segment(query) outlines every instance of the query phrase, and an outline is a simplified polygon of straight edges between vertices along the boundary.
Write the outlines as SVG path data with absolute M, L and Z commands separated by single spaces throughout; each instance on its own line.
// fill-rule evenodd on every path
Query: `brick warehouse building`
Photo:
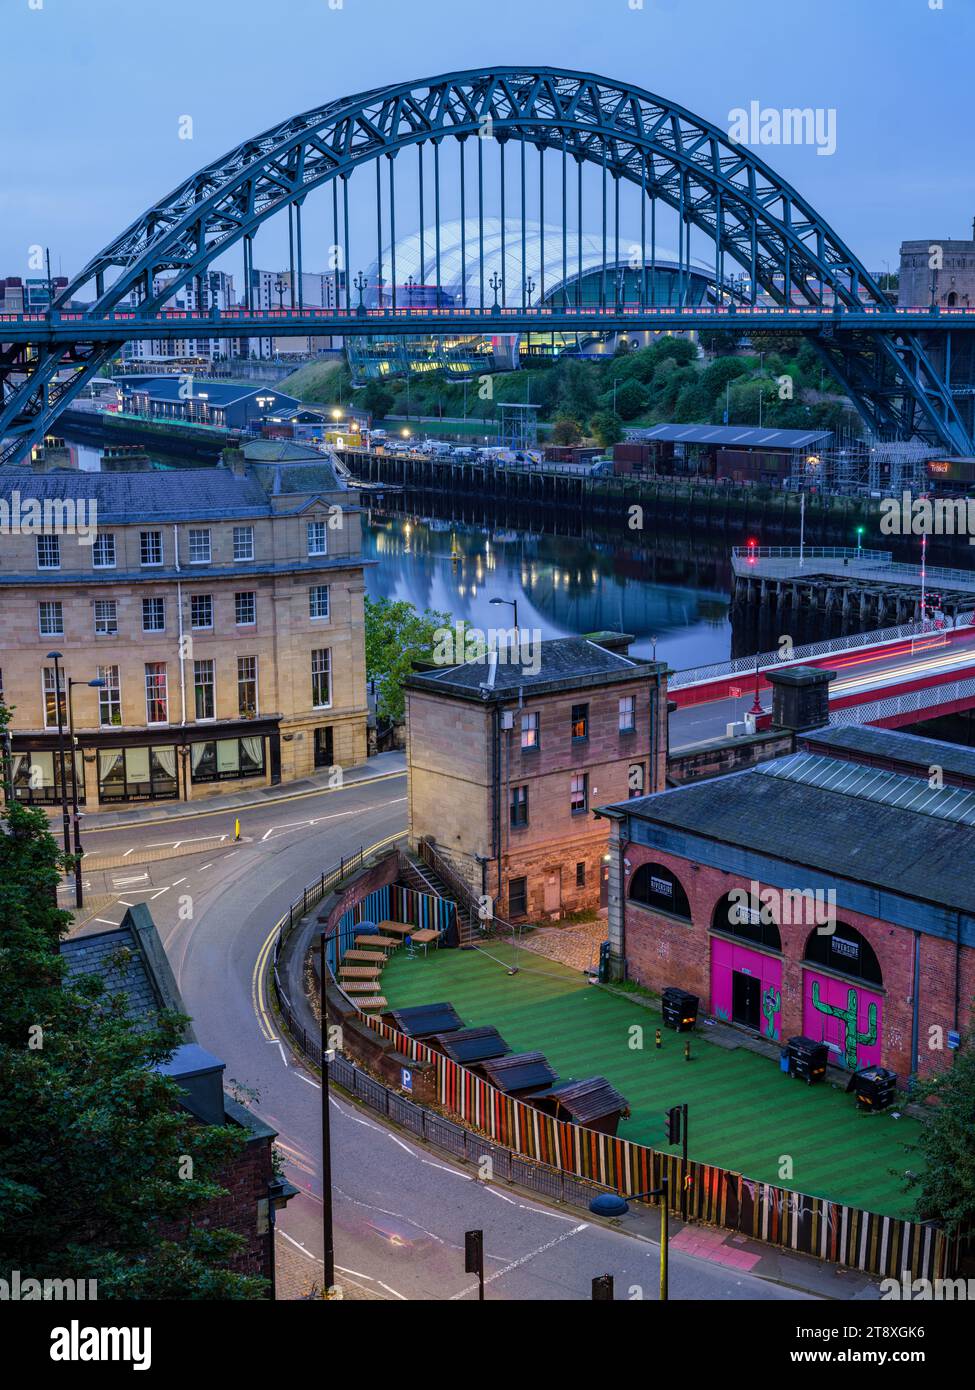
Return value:
M 499 915 L 515 921 L 554 917 L 597 906 L 606 896 L 607 827 L 590 813 L 597 802 L 664 787 L 666 773 L 667 665 L 633 659 L 626 654 L 632 638 L 618 633 L 540 642 L 535 673 L 519 663 L 474 661 L 415 672 L 406 682 L 410 844 L 429 836 L 477 894 L 491 895 Z
M 609 930 L 614 971 L 656 990 L 676 984 L 699 996 L 706 1014 L 775 1041 L 802 1034 L 829 1042 L 835 1064 L 854 1068 L 878 1062 L 905 1078 L 944 1067 L 952 1033 L 968 1029 L 975 980 L 975 750 L 881 729 L 853 727 L 800 734 L 796 752 L 753 769 L 598 810 L 611 820 Z

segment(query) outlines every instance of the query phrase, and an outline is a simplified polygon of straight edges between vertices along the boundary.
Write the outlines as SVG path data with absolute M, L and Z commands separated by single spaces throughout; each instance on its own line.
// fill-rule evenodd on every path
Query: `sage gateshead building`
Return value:
M 519 219 L 485 219 L 481 222 L 456 220 L 435 228 L 426 228 L 421 239 L 415 231 L 383 249 L 381 257 L 365 269 L 364 304 L 371 308 L 396 307 L 413 309 L 497 304 L 501 309 L 523 305 L 576 307 L 701 304 L 715 298 L 714 267 L 694 258 L 681 262 L 674 253 L 659 250 L 642 265 L 636 241 L 637 257 L 606 261 L 602 235 L 572 236 L 567 248 L 561 226 L 525 224 Z M 621 336 L 617 331 L 593 330 L 589 332 L 421 334 L 383 337 L 350 336 L 345 343 L 354 380 L 438 371 L 459 377 L 517 369 L 524 359 L 555 358 L 564 355 L 612 355 Z M 641 347 L 660 335 L 639 330 L 625 335 Z

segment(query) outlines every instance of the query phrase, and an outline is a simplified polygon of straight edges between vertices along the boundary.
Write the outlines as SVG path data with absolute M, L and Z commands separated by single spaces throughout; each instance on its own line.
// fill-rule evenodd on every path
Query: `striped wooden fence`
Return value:
M 410 923 L 418 929 L 431 928 L 444 932 L 453 924 L 457 910 L 453 901 L 397 884 L 388 884 L 373 891 L 343 914 L 338 922 L 336 931 L 327 939 L 327 962 L 334 974 L 346 950 L 351 947 L 363 921 L 378 923 L 388 920 Z
M 739 1232 L 754 1239 L 882 1277 L 938 1278 L 946 1275 L 947 1245 L 942 1232 L 930 1226 L 869 1212 L 747 1178 L 726 1169 L 682 1158 L 547 1116 L 531 1106 L 507 1096 L 465 1068 L 400 1032 L 385 1021 L 362 1014 L 363 1021 L 393 1042 L 400 1053 L 435 1066 L 439 1103 L 470 1127 L 516 1153 L 627 1195 L 646 1192 L 659 1186 L 663 1174 L 669 1178 L 669 1204 L 676 1215 L 681 1211 L 681 1195 L 686 1187 L 688 1217 Z

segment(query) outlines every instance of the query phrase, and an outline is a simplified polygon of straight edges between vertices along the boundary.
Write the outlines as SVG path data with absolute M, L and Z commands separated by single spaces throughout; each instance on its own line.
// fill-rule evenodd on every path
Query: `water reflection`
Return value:
M 633 654 L 650 657 L 656 636 L 658 655 L 677 669 L 729 657 L 731 637 L 727 589 L 723 589 L 724 565 L 717 555 L 701 561 L 701 545 L 686 538 L 648 538 L 642 545 L 523 533 L 501 528 L 373 513 L 365 530 L 364 554 L 378 563 L 365 571 L 369 594 L 407 600 L 418 607 L 440 609 L 483 629 L 510 625 L 510 610 L 490 605 L 491 598 L 517 599 L 520 627 L 539 628 L 545 638 L 603 630 L 623 630 L 636 636 Z

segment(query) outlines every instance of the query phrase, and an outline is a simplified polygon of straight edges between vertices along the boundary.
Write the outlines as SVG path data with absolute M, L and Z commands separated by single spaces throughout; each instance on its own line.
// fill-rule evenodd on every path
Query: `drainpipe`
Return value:
M 181 727 L 186 725 L 186 701 L 184 655 L 184 635 L 181 580 L 177 579 L 178 619 L 178 647 L 180 682 L 181 706 Z M 177 574 L 180 573 L 178 537 L 178 528 L 175 523 L 173 527 L 174 541 L 174 557 Z
M 956 910 L 955 970 L 954 975 L 953 1030 L 957 1032 L 959 1028 L 960 981 L 961 939 L 961 912 Z M 952 1053 L 952 1065 L 954 1066 L 957 1056 L 957 1048 Z
M 503 900 L 502 879 L 502 831 L 501 808 L 501 713 L 499 706 L 495 706 L 492 711 L 493 729 L 493 795 L 494 843 L 496 862 L 496 875 L 495 916 L 497 907 Z
M 920 932 L 915 929 L 913 933 L 914 938 L 913 949 L 913 986 L 911 1052 L 911 1071 L 909 1081 L 909 1093 L 913 1090 L 917 1079 L 918 1065 L 919 1031 L 919 1001 L 918 997 L 919 987 L 920 959 Z

